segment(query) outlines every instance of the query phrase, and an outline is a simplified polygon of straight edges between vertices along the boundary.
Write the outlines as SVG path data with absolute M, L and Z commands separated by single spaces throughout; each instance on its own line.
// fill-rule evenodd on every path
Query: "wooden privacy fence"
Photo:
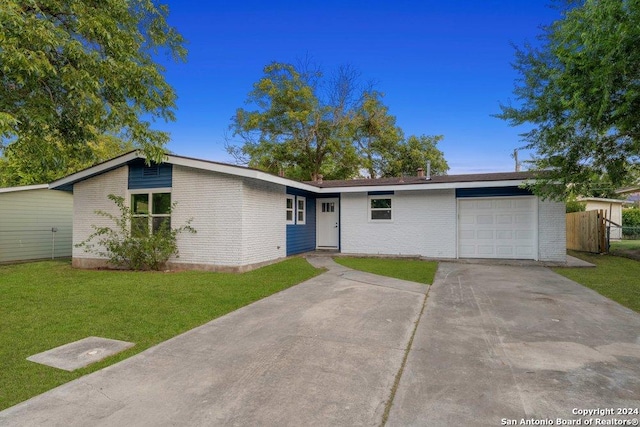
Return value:
M 593 210 L 591 211 L 570 213 L 566 214 L 566 237 L 567 249 L 586 252 L 599 253 L 608 252 L 607 243 L 606 214 L 604 210 Z

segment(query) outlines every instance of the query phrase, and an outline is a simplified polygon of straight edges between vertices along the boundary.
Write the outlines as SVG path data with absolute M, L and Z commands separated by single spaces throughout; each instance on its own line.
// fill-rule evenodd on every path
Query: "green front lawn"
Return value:
M 243 274 L 233 274 L 202 272 L 183 272 L 171 273 L 149 272 L 94 271 L 72 269 L 68 262 L 39 262 L 0 267 L 0 410 L 83 375 L 119 361 L 179 334 L 319 274 L 321 270 L 315 269 L 302 258 L 294 258 Z M 26 357 L 90 336 L 95 336 L 134 342 L 134 348 L 72 373 L 27 361 Z
M 610 251 L 613 255 L 622 256 L 638 260 L 640 260 L 640 240 L 623 240 L 619 241 L 611 241 Z
M 426 284 L 432 284 L 438 264 L 433 261 L 426 261 L 411 259 L 367 258 L 337 257 L 333 260 L 346 267 L 389 277 Z
M 597 255 L 570 251 L 570 255 L 587 261 L 596 265 L 596 268 L 557 268 L 553 270 L 564 276 L 596 291 L 601 294 L 635 311 L 640 313 L 640 261 L 609 255 Z

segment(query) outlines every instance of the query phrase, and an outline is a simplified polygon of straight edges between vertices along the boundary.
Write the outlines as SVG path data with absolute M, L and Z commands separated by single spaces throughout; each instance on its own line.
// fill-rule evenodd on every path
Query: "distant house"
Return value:
M 601 210 L 605 211 L 606 218 L 614 224 L 609 223 L 606 225 L 610 226 L 610 239 L 622 239 L 622 208 L 625 200 L 602 198 L 588 197 L 590 198 L 580 198 L 579 201 L 585 203 L 585 211 L 597 210 Z
M 181 234 L 178 239 L 180 258 L 170 260 L 172 268 L 244 271 L 292 255 L 309 251 L 328 249 L 347 254 L 372 254 L 418 256 L 443 259 L 471 258 L 523 259 L 559 262 L 566 262 L 564 203 L 542 200 L 519 186 L 534 176 L 527 172 L 331 181 L 300 182 L 249 168 L 168 154 L 164 163 L 147 166 L 142 155 L 132 152 L 66 177 L 50 184 L 51 189 L 73 192 L 74 204 L 73 243 L 86 240 L 94 225 L 109 225 L 108 219 L 94 215 L 96 209 L 117 213 L 116 206 L 106 197 L 111 193 L 123 196 L 141 222 L 147 221 L 150 230 L 157 221 L 166 221 L 167 213 L 153 207 L 177 202 L 169 220 L 177 227 L 192 217 L 197 234 Z M 72 263 L 78 267 L 104 266 L 107 261 L 74 246 Z
M 0 188 L 0 263 L 52 258 L 71 257 L 72 225 L 73 198 L 71 194 L 66 192 L 50 191 L 47 184 L 5 188 Z

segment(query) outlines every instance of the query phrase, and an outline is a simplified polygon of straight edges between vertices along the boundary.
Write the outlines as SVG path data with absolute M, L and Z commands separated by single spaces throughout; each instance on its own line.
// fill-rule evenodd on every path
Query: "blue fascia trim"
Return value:
M 318 194 L 304 190 L 299 189 L 287 186 L 286 189 L 286 194 L 289 195 L 302 196 L 306 198 L 314 198 L 318 197 Z
M 524 196 L 530 196 L 534 194 L 528 189 L 514 186 L 512 187 L 493 187 L 471 188 L 460 188 L 456 189 L 456 198 L 489 197 Z
M 368 195 L 371 196 L 389 195 L 393 195 L 396 193 L 393 191 L 370 191 L 369 190 Z

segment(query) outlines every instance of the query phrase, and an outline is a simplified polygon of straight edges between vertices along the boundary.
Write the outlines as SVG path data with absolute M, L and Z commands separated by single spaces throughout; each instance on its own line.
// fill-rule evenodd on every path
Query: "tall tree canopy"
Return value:
M 254 109 L 250 110 L 239 108 L 232 120 L 231 130 L 243 140 L 242 146 L 228 145 L 227 149 L 240 163 L 275 173 L 282 171 L 289 177 L 302 180 L 314 180 L 321 174 L 327 179 L 348 179 L 364 174 L 371 177 L 392 176 L 408 172 L 414 175 L 416 162 L 423 160 L 422 168 L 434 154 L 433 162 L 444 161 L 443 154 L 434 146 L 441 137 L 420 137 L 434 142 L 426 155 L 411 155 L 409 147 L 417 148 L 420 144 L 404 140 L 403 133 L 382 101 L 382 94 L 372 89 L 370 85 L 360 85 L 358 73 L 348 66 L 342 67 L 326 81 L 318 70 L 281 63 L 272 63 L 265 67 L 263 77 L 256 83 L 247 101 Z M 441 162 L 438 172 L 445 173 L 449 168 Z
M 106 0 L 99 2 L 87 0 L 4 0 L 0 9 L 0 148 L 3 152 L 3 164 L 12 163 L 16 156 L 34 156 L 30 160 L 43 167 L 43 175 L 32 174 L 16 180 L 23 184 L 49 180 L 57 174 L 49 168 L 65 165 L 58 173 L 67 173 L 70 166 L 85 163 L 87 158 L 100 156 L 100 149 L 92 152 L 92 146 L 108 147 L 105 138 L 117 138 L 121 141 L 111 148 L 134 146 L 142 149 L 151 159 L 160 160 L 164 153 L 163 147 L 169 140 L 167 133 L 151 129 L 151 121 L 157 119 L 174 120 L 176 93 L 163 77 L 164 68 L 153 60 L 153 56 L 163 50 L 178 60 L 186 59 L 183 37 L 167 23 L 168 8 L 154 0 Z
M 541 38 L 542 44 L 538 49 L 528 45 L 516 51 L 514 68 L 522 75 L 514 91 L 518 104 L 501 105 L 502 113 L 497 115 L 515 126 L 525 124 L 533 125 L 533 129 L 523 134 L 527 147 L 535 151 L 533 164 L 536 169 L 548 170 L 547 179 L 539 182 L 534 189 L 541 194 L 556 198 L 563 198 L 571 194 L 590 195 L 601 195 L 637 177 L 640 157 L 640 41 L 640 0 L 584 0 L 578 3 L 567 0 L 567 7 L 562 19 L 545 28 Z

